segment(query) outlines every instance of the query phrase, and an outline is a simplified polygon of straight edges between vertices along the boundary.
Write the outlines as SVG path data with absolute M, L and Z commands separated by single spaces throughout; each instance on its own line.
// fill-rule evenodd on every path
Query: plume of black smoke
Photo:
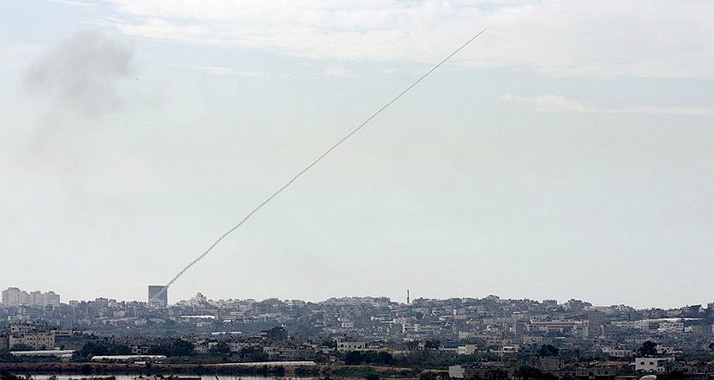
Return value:
M 51 112 L 63 115 L 70 113 L 82 117 L 95 117 L 102 113 L 116 108 L 122 103 L 117 88 L 118 82 L 132 74 L 134 53 L 132 48 L 118 39 L 103 35 L 97 32 L 78 32 L 42 57 L 28 68 L 25 80 L 26 87 L 34 94 L 49 97 L 54 108 Z
M 99 152 L 92 126 L 109 113 L 114 112 L 123 105 L 123 96 L 129 88 L 121 84 L 132 78 L 134 54 L 132 47 L 120 39 L 96 32 L 79 32 L 50 46 L 34 61 L 28 65 L 22 79 L 25 92 L 33 97 L 42 111 L 37 113 L 36 124 L 14 162 L 36 178 L 43 177 L 50 181 L 59 181 L 54 191 L 62 195 L 66 206 L 62 209 L 73 210 L 88 206 L 87 175 L 96 164 Z
M 94 135 L 91 131 L 91 125 L 109 113 L 115 111 L 123 105 L 122 83 L 131 77 L 134 70 L 134 53 L 132 47 L 119 38 L 91 31 L 79 32 L 49 48 L 27 67 L 23 80 L 26 92 L 45 105 L 44 112 L 39 113 L 33 135 L 17 160 L 31 169 L 51 169 L 52 174 L 59 174 L 67 187 L 72 189 L 72 200 L 80 196 L 82 186 L 76 187 L 76 180 L 82 181 L 88 165 L 92 163 L 95 152 Z

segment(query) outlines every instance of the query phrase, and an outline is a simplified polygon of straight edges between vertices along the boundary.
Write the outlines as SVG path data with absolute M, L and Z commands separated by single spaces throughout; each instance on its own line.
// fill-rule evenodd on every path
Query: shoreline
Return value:
M 268 376 L 313 377 L 328 375 L 332 372 L 329 367 L 324 365 L 314 365 L 310 366 L 273 363 L 244 365 L 225 365 L 228 363 L 194 364 L 178 364 L 156 363 L 137 364 L 131 363 L 95 363 L 89 362 L 83 363 L 62 363 L 54 362 L 34 363 L 23 362 L 19 363 L 0 363 L 0 371 L 22 374 L 75 374 L 85 376 L 110 375 L 114 374 L 137 375 L 156 375 L 160 374 L 173 375 L 179 374 L 186 375 L 245 375 Z
M 384 377 L 401 378 L 414 378 L 413 369 L 407 368 L 364 366 L 353 366 L 318 364 L 306 365 L 277 362 L 233 363 L 187 364 L 149 363 L 144 364 L 126 363 L 59 362 L 58 362 L 21 362 L 17 363 L 0 363 L 0 371 L 18 374 L 52 375 L 65 375 L 70 374 L 84 377 L 114 375 L 181 375 L 190 376 L 213 375 L 305 378 L 364 378 L 366 374 L 377 373 Z

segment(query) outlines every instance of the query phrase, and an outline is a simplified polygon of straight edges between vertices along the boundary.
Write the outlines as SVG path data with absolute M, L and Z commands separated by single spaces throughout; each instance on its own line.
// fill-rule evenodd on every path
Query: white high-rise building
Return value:
M 29 293 L 23 290 L 21 290 L 19 296 L 19 305 L 29 305 L 30 303 L 30 297 Z
M 16 287 L 10 287 L 2 292 L 2 304 L 6 307 L 11 307 L 24 305 L 29 306 L 59 306 L 60 302 L 60 295 L 52 291 L 43 294 L 41 291 L 33 291 L 29 293 Z
M 43 295 L 43 306 L 59 306 L 60 304 L 60 295 L 52 291 L 49 291 Z
M 10 287 L 2 292 L 2 302 L 5 307 L 17 306 L 20 304 L 20 296 L 21 290 L 16 287 Z
M 44 306 L 44 297 L 41 291 L 33 291 L 29 293 L 29 305 L 34 306 Z

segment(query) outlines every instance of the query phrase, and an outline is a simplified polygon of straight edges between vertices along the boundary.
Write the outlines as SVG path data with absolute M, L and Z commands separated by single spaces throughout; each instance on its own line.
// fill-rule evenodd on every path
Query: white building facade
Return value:
M 59 306 L 60 302 L 60 295 L 52 291 L 45 293 L 38 291 L 27 292 L 17 287 L 10 287 L 2 292 L 2 303 L 5 307 L 26 306 Z

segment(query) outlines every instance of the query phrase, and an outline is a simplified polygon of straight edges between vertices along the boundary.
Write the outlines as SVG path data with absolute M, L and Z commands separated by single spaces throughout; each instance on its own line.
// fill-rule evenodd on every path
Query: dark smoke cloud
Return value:
M 42 57 L 28 68 L 26 79 L 26 86 L 34 94 L 48 97 L 53 103 L 56 112 L 76 114 L 83 117 L 92 117 L 116 108 L 121 104 L 121 97 L 117 87 L 120 81 L 130 76 L 133 71 L 133 49 L 120 40 L 94 32 L 79 32 Z

